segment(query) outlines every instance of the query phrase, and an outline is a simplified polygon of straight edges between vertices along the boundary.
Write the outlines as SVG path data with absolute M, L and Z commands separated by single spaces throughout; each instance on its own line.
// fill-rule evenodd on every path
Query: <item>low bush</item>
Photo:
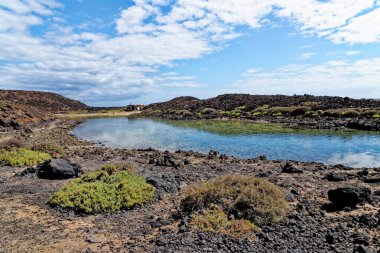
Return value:
M 188 110 L 178 110 L 174 112 L 176 113 L 174 114 L 185 116 L 190 116 L 193 114 Z
M 380 114 L 375 114 L 371 117 L 374 118 L 380 118 Z
M 284 115 L 280 112 L 275 112 L 277 113 L 273 113 L 272 116 L 277 117 Z
M 305 113 L 305 116 L 308 117 L 317 117 L 323 112 L 317 111 L 309 111 Z
M 52 143 L 41 143 L 33 146 L 32 149 L 33 151 L 37 151 L 50 154 L 51 156 L 55 158 L 59 158 L 64 156 L 64 152 L 62 147 L 59 145 Z
M 270 108 L 268 112 L 269 112 L 269 114 L 273 116 L 290 115 L 291 113 L 294 109 L 293 107 L 272 107 L 274 108 Z
M 155 187 L 146 183 L 145 178 L 129 171 L 117 171 L 117 167 L 107 166 L 98 171 L 87 173 L 82 178 L 71 181 L 65 186 L 51 196 L 50 204 L 54 207 L 57 206 L 73 210 L 77 212 L 88 214 L 114 212 L 123 209 L 129 209 L 139 205 L 145 204 L 153 199 L 155 195 Z
M 0 150 L 5 149 L 9 150 L 17 148 L 21 148 L 25 146 L 25 141 L 20 138 L 13 138 L 11 139 L 10 139 L 0 142 Z
M 232 175 L 228 176 L 224 176 L 212 181 L 208 181 L 199 185 L 191 186 L 184 190 L 181 202 L 181 209 L 185 212 L 190 213 L 209 209 L 216 206 L 226 214 L 231 215 L 238 219 L 248 220 L 258 226 L 261 226 L 273 222 L 280 221 L 286 213 L 287 209 L 287 205 L 284 194 L 280 188 L 273 184 L 265 180 L 248 176 L 243 176 Z
M 293 116 L 302 116 L 304 115 L 311 110 L 311 108 L 306 106 L 299 106 L 292 108 L 292 110 L 290 111 L 290 115 Z
M 8 150 L 4 150 L 0 151 L 0 165 L 13 166 L 33 166 L 43 162 L 52 158 L 49 154 L 41 152 L 31 150 L 23 148 L 19 148 L 19 149 Z
M 380 110 L 378 109 L 374 109 L 372 110 L 364 110 L 366 111 L 362 112 L 362 116 L 363 115 L 367 117 L 377 118 L 378 116 L 376 115 L 380 115 Z
M 348 118 L 354 117 L 358 117 L 360 116 L 360 112 L 359 111 L 355 109 L 347 108 L 348 109 L 344 109 L 342 112 L 342 116 L 345 117 L 350 117 Z
M 137 175 L 137 170 L 133 164 L 124 162 L 120 162 L 122 163 L 108 164 L 106 164 L 102 166 L 101 170 L 105 171 L 110 175 L 120 171 L 128 171 L 132 173 L 136 173 Z
M 233 111 L 233 113 L 232 111 L 230 115 L 234 117 L 240 117 L 241 116 L 241 112 L 239 112 Z
M 212 208 L 203 212 L 196 213 L 192 218 L 190 224 L 198 230 L 206 232 L 216 233 L 228 235 L 234 237 L 238 237 L 249 236 L 253 232 L 259 229 L 251 222 L 247 220 L 241 220 L 233 218 L 229 218 L 223 211 L 217 208 Z
M 264 113 L 268 112 L 268 111 L 270 107 L 269 105 L 263 105 L 258 107 L 254 110 L 256 111 Z
M 250 114 L 255 117 L 260 116 L 264 113 L 258 111 L 254 111 Z
M 242 111 L 246 109 L 246 106 L 240 106 L 238 107 L 237 107 L 233 110 L 238 111 Z
M 341 117 L 342 115 L 342 110 L 338 109 L 331 109 L 329 110 L 323 111 L 322 114 L 323 116 L 332 117 Z
M 216 114 L 217 114 L 217 110 L 212 108 L 206 108 L 201 111 L 201 113 L 205 115 Z

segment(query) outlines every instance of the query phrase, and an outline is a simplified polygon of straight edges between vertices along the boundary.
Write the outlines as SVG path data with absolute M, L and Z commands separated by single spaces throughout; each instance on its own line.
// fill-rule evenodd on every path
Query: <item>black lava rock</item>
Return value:
M 359 221 L 360 223 L 370 227 L 377 227 L 378 225 L 378 221 L 377 219 L 373 217 L 368 214 L 364 214 L 359 217 Z
M 80 165 L 76 164 L 73 163 L 66 159 L 53 159 L 47 161 L 37 168 L 37 175 L 39 178 L 50 179 L 66 179 L 70 178 L 79 177 L 83 172 L 83 171 Z
M 282 169 L 282 173 L 286 173 L 295 174 L 303 173 L 304 172 L 300 169 L 299 169 L 294 165 L 288 162 L 287 162 L 283 168 Z
M 359 245 L 354 251 L 354 253 L 372 253 L 372 251 L 371 251 L 364 246 L 363 245 Z
M 350 208 L 356 207 L 357 204 L 366 202 L 370 200 L 370 197 L 371 193 L 370 189 L 361 187 L 342 187 L 344 188 L 339 188 L 334 190 L 330 190 L 328 193 L 328 199 L 336 206 L 341 208 L 348 207 L 352 207 Z
M 180 186 L 180 183 L 175 176 L 171 175 L 159 175 L 155 176 L 153 175 L 151 176 L 147 176 L 147 180 L 146 178 L 147 183 L 148 183 L 152 185 L 156 188 L 156 192 L 160 200 L 164 195 L 166 193 L 173 193 L 178 191 Z
M 185 162 L 180 160 L 178 161 L 174 159 L 168 155 L 166 155 L 162 157 L 150 157 L 149 162 L 149 164 L 153 164 L 157 166 L 164 166 L 178 168 L 176 169 L 183 167 L 185 164 Z
M 347 178 L 344 177 L 344 175 L 335 173 L 333 172 L 329 173 L 329 174 L 325 176 L 325 179 L 331 182 L 338 182 L 343 181 Z
M 368 246 L 369 244 L 369 238 L 368 234 L 364 233 L 357 233 L 353 235 L 353 242 L 354 244 L 358 244 Z

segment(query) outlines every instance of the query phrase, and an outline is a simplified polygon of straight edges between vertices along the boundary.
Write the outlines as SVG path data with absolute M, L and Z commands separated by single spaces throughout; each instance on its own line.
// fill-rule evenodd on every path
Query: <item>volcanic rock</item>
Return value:
M 337 207 L 343 208 L 346 207 L 352 207 L 350 208 L 356 207 L 357 204 L 366 202 L 370 200 L 371 191 L 367 188 L 357 187 L 344 187 L 333 190 L 328 191 L 328 199 Z
M 282 169 L 282 173 L 296 174 L 303 173 L 303 170 L 299 169 L 294 165 L 288 162 L 287 162 L 283 168 Z
M 79 177 L 83 172 L 83 171 L 80 165 L 76 164 L 73 163 L 66 159 L 53 159 L 47 161 L 37 168 L 38 172 L 37 171 L 37 175 L 39 178 L 50 179 L 66 179 L 70 178 Z

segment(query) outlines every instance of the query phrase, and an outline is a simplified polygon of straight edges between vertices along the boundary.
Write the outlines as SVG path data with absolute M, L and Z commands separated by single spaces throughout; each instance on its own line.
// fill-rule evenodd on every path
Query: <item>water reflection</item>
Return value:
M 97 141 L 113 147 L 131 148 L 146 148 L 151 147 L 161 150 L 175 151 L 179 149 L 186 150 L 193 150 L 205 153 L 212 149 L 227 154 L 243 158 L 250 158 L 265 154 L 271 159 L 288 159 L 304 161 L 318 161 L 333 164 L 342 164 L 355 167 L 380 167 L 380 134 L 372 132 L 311 130 L 287 128 L 280 125 L 266 124 L 255 124 L 244 122 L 210 121 L 159 121 L 147 119 L 109 118 L 102 119 L 90 119 L 78 126 L 73 132 L 79 137 L 88 140 Z
M 380 163 L 380 158 L 379 154 L 375 155 L 368 152 L 365 152 L 361 153 L 357 153 L 339 154 L 335 154 L 326 162 L 329 164 L 348 164 L 353 167 L 355 168 L 368 167 L 378 167 Z

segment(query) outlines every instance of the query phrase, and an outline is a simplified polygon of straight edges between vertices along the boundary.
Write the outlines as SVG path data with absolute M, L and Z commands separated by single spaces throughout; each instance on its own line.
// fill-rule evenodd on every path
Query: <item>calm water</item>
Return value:
M 207 153 L 211 150 L 216 150 L 222 153 L 242 158 L 251 158 L 264 155 L 271 159 L 288 159 L 304 161 L 316 161 L 331 164 L 342 164 L 354 167 L 380 167 L 380 133 L 348 130 L 341 131 L 325 130 L 313 130 L 286 128 L 279 125 L 269 124 L 256 124 L 245 122 L 217 121 L 162 121 L 147 119 L 110 118 L 101 118 L 99 119 L 89 119 L 75 128 L 74 132 L 79 138 L 103 143 L 108 146 L 132 149 L 152 147 L 156 149 L 174 151 L 179 149 L 186 150 L 192 150 Z

